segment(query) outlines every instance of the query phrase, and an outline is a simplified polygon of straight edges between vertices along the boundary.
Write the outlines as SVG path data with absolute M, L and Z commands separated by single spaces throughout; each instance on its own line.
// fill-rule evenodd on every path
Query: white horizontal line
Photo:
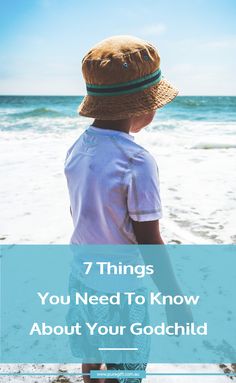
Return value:
M 113 351 L 128 350 L 126 351 L 138 350 L 138 348 L 98 348 L 98 350 L 101 350 L 105 351 L 105 350 L 109 351 Z

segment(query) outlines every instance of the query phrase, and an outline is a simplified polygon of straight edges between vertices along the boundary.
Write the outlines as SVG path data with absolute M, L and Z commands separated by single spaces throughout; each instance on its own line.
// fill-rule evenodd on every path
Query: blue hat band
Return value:
M 100 85 L 86 84 L 87 92 L 88 95 L 97 96 L 112 96 L 135 93 L 145 89 L 156 84 L 160 82 L 162 77 L 160 68 L 154 72 L 148 75 L 142 77 L 138 79 L 130 81 L 117 84 L 107 85 Z

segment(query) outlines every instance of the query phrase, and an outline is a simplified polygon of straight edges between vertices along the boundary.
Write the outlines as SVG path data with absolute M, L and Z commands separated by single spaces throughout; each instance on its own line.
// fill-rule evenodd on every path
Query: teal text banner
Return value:
M 235 303 L 236 277 L 236 245 L 230 245 L 60 245 L 2 245 L 1 250 L 1 342 L 0 363 L 76 363 L 80 362 L 95 363 L 230 363 L 236 363 L 236 307 Z

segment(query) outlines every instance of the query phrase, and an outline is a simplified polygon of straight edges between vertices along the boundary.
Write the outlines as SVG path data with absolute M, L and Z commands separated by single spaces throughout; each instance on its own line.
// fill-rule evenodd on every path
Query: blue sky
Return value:
M 86 51 L 100 40 L 112 35 L 123 34 L 134 35 L 148 40 L 158 47 L 161 57 L 161 66 L 163 74 L 178 87 L 182 95 L 236 95 L 235 69 L 236 65 L 236 0 L 230 0 L 109 0 L 1 0 L 0 8 L 0 94 L 61 94 L 76 95 L 86 93 L 81 72 L 81 61 Z

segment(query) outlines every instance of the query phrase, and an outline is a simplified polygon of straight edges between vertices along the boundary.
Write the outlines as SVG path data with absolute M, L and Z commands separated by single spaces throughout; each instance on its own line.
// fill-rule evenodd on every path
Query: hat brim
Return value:
M 86 95 L 79 106 L 78 111 L 81 116 L 90 117 L 95 119 L 108 120 L 114 120 L 123 119 L 144 114 L 162 107 L 173 100 L 178 94 L 178 90 L 170 83 L 166 79 L 162 78 L 160 82 L 146 89 L 136 93 L 116 96 L 96 96 Z

